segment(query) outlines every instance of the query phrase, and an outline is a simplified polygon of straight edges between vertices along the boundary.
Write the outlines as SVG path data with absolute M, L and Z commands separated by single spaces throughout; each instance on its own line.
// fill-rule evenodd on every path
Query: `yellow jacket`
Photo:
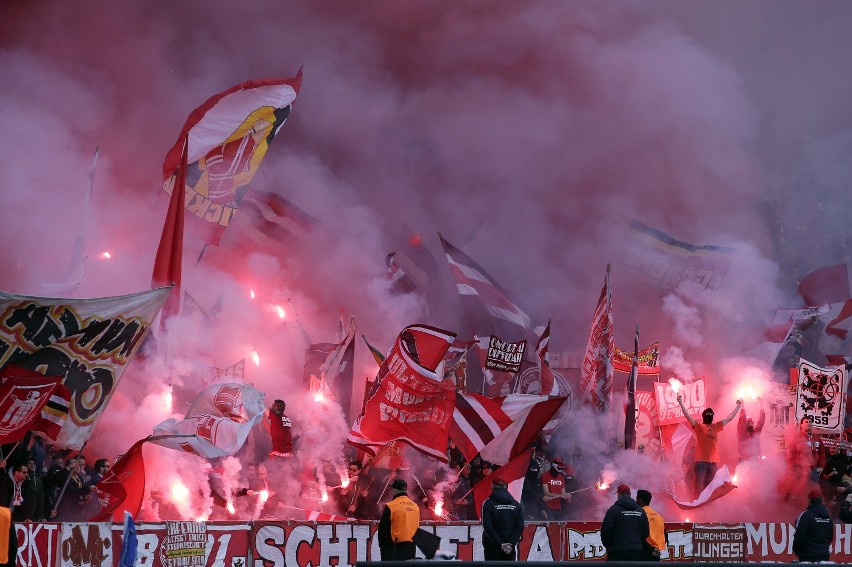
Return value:
M 650 535 L 647 539 L 648 542 L 657 549 L 661 551 L 667 548 L 665 532 L 665 524 L 661 515 L 649 506 L 644 506 L 643 508 L 647 514 L 650 530 Z
M 412 542 L 414 534 L 419 527 L 420 511 L 418 506 L 404 494 L 400 494 L 387 503 L 379 525 L 379 545 L 386 545 L 396 542 Z

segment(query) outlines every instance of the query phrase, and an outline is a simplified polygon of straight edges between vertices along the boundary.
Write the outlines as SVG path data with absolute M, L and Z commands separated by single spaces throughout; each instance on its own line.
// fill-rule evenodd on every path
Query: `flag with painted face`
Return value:
M 186 145 L 185 209 L 188 229 L 211 245 L 218 245 L 222 235 L 234 218 L 251 181 L 272 142 L 289 116 L 301 85 L 302 75 L 301 70 L 294 78 L 249 81 L 235 86 L 211 97 L 189 115 L 177 141 L 167 155 L 163 167 L 165 182 L 162 189 L 171 196 L 176 184 L 176 173 L 179 169 L 182 148 Z
M 136 353 L 169 292 L 169 288 L 161 288 L 129 295 L 88 299 L 44 298 L 0 292 L 0 368 L 12 364 L 49 376 L 62 376 L 62 383 L 70 393 L 70 404 L 68 414 L 54 443 L 57 448 L 80 449 L 88 439 L 97 421 L 119 384 L 124 369 Z

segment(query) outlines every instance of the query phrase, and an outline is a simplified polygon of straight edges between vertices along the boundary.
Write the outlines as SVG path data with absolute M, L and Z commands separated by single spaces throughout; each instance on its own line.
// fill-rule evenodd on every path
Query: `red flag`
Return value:
M 611 356 L 614 350 L 610 266 L 608 265 L 604 284 L 595 311 L 581 371 L 580 397 L 584 405 L 591 407 L 601 414 L 611 411 L 613 375 L 613 366 L 611 360 Z
M 179 167 L 177 169 L 166 218 L 156 256 L 152 276 L 152 288 L 173 284 L 175 287 L 170 293 L 163 306 L 161 314 L 161 326 L 164 326 L 167 319 L 179 313 L 180 305 L 180 299 L 184 222 L 184 212 L 185 192 L 181 189 L 185 185 L 187 165 L 187 154 L 185 138 Z
M 2 370 L 2 386 L 0 386 L 0 444 L 16 443 L 21 440 L 39 419 L 42 409 L 63 378 L 62 376 L 45 376 L 37 372 L 9 365 Z
M 493 400 L 500 404 L 501 410 L 512 420 L 512 424 L 497 435 L 479 452 L 483 458 L 495 464 L 505 464 L 526 450 L 530 444 L 558 410 L 568 397 L 553 397 L 524 394 L 513 394 L 502 398 Z
M 449 428 L 455 403 L 455 384 L 438 376 L 434 371 L 456 335 L 424 324 L 405 327 L 398 337 L 392 350 L 381 366 L 385 374 L 376 390 L 367 402 L 364 412 L 355 422 L 348 437 L 348 443 L 374 454 L 373 446 L 384 445 L 395 440 L 402 440 L 419 450 L 442 461 L 447 462 L 446 450 Z
M 123 455 L 116 461 L 112 467 L 96 486 L 100 507 L 100 511 L 87 521 L 92 522 L 122 522 L 125 509 L 133 516 L 137 515 L 141 508 L 145 491 L 145 470 L 142 451 L 142 447 L 147 438 L 138 441 Z
M 503 466 L 502 466 L 479 482 L 473 488 L 474 504 L 477 512 L 477 516 L 481 519 L 482 506 L 492 491 L 492 484 L 495 479 L 501 479 L 508 483 L 508 490 L 515 500 L 521 501 L 524 479 L 529 468 L 529 464 L 534 450 L 530 449 Z
M 236 223 L 242 229 L 243 233 L 256 243 L 263 246 L 289 241 L 305 237 L 315 224 L 316 220 L 282 195 L 253 188 L 239 203 L 240 214 L 236 215 Z
M 816 307 L 826 304 L 844 302 L 851 298 L 849 278 L 846 264 L 838 264 L 817 269 L 807 274 L 801 281 L 798 287 L 798 292 L 802 297 L 807 305 Z
M 463 455 L 470 460 L 498 435 L 512 424 L 512 419 L 501 409 L 500 404 L 484 396 L 472 393 L 457 392 L 455 408 L 449 434 Z

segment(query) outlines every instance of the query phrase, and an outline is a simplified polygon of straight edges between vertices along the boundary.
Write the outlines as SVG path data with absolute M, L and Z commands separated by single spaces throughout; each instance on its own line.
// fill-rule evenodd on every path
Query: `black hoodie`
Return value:
M 491 495 L 482 505 L 482 518 L 484 534 L 483 539 L 483 545 L 487 547 L 499 547 L 504 543 L 509 543 L 516 547 L 520 539 L 524 528 L 523 511 L 521 506 L 504 487 L 493 487 Z
M 829 561 L 831 544 L 834 537 L 834 523 L 826 506 L 821 503 L 812 503 L 796 520 L 793 544 L 793 552 L 801 561 L 806 562 Z
M 608 509 L 602 522 L 600 533 L 601 541 L 608 552 L 615 551 L 642 551 L 643 543 L 650 535 L 649 523 L 645 511 L 627 494 L 619 496 L 616 502 Z

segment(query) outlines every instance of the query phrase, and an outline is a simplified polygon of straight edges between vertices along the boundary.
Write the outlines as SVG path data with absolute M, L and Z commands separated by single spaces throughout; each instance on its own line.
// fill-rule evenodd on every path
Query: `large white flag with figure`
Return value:
M 262 419 L 264 411 L 263 398 L 264 394 L 255 388 L 246 384 L 224 383 L 211 386 L 202 391 L 190 408 L 183 420 L 171 418 L 154 427 L 153 437 L 148 440 L 156 444 L 210 458 L 232 455 L 242 447 L 253 426 Z

